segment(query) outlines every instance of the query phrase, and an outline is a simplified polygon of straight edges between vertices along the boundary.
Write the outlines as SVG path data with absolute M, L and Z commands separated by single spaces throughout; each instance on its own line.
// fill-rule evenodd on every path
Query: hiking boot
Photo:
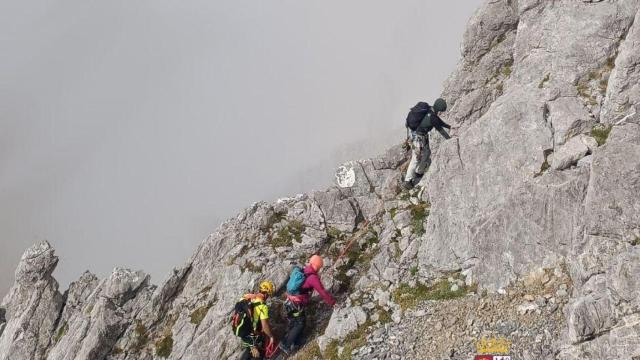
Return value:
M 414 186 L 413 180 L 409 180 L 411 181 L 403 181 L 401 185 L 401 187 L 405 190 L 411 190 Z
M 411 181 L 411 186 L 412 188 L 416 186 L 422 179 L 424 175 L 424 174 L 413 173 L 415 174 L 415 175 L 413 179 Z

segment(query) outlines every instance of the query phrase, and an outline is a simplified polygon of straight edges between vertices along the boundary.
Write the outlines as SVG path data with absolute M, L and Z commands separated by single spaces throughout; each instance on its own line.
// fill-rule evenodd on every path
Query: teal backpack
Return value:
M 294 266 L 290 274 L 287 284 L 286 290 L 289 295 L 300 295 L 300 289 L 306 279 L 306 275 L 304 274 L 303 269 L 299 266 Z

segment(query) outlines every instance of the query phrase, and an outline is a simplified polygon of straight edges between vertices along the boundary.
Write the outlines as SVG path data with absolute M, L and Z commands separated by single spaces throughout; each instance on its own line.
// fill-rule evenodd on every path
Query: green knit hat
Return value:
M 446 111 L 447 107 L 446 101 L 444 99 L 440 98 L 436 99 L 433 106 L 434 111 L 438 112 L 442 112 Z

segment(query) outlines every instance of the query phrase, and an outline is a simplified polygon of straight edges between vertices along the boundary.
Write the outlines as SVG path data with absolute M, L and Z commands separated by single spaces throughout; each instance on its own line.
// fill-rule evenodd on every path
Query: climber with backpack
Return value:
M 269 308 L 266 303 L 267 299 L 273 295 L 274 291 L 274 284 L 269 280 L 260 282 L 258 293 L 252 294 L 253 293 L 246 294 L 236 303 L 232 312 L 231 321 L 232 329 L 235 335 L 240 337 L 244 351 L 240 360 L 259 359 L 263 359 L 265 351 L 271 346 L 275 348 L 275 339 L 269 324 Z M 265 337 L 269 339 L 265 344 Z
M 287 285 L 287 298 L 284 304 L 287 313 L 288 327 L 287 333 L 282 341 L 279 345 L 279 349 L 286 354 L 290 354 L 299 346 L 298 341 L 301 334 L 304 329 L 306 317 L 305 316 L 305 309 L 308 305 L 314 289 L 328 306 L 334 306 L 336 302 L 329 292 L 325 289 L 318 274 L 324 263 L 323 259 L 318 255 L 312 255 L 307 265 L 303 268 L 295 266 L 291 272 Z
M 451 139 L 445 128 L 450 130 L 451 126 L 447 124 L 439 117 L 439 113 L 446 111 L 447 107 L 446 101 L 442 98 L 438 98 L 431 107 L 427 102 L 418 102 L 410 111 L 406 119 L 407 136 L 407 140 L 412 151 L 412 156 L 402 185 L 404 189 L 409 190 L 419 183 L 423 176 L 431 161 L 430 157 L 431 153 L 429 142 L 428 133 L 434 128 L 446 139 Z

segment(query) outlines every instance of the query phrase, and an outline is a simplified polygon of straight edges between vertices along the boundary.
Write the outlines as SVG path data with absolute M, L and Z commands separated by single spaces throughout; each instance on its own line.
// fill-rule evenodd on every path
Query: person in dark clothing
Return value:
M 329 306 L 334 306 L 337 302 L 324 287 L 319 277 L 318 273 L 323 266 L 323 259 L 317 255 L 313 255 L 310 259 L 308 265 L 304 268 L 305 280 L 301 287 L 300 295 L 293 295 L 287 294 L 287 299 L 285 302 L 285 308 L 287 312 L 288 324 L 288 330 L 286 335 L 279 345 L 280 350 L 287 354 L 291 353 L 299 344 L 297 343 L 305 325 L 305 308 L 309 303 L 314 289 Z
M 435 128 L 445 139 L 451 138 L 445 129 L 452 128 L 439 117 L 439 113 L 446 111 L 447 105 L 444 99 L 439 98 L 435 101 L 433 107 L 424 102 L 420 102 L 413 107 L 409 113 L 406 120 L 407 134 L 407 140 L 410 144 L 412 151 L 412 156 L 404 178 L 403 187 L 406 189 L 412 189 L 420 181 L 431 161 L 431 153 L 428 135 L 431 130 Z

